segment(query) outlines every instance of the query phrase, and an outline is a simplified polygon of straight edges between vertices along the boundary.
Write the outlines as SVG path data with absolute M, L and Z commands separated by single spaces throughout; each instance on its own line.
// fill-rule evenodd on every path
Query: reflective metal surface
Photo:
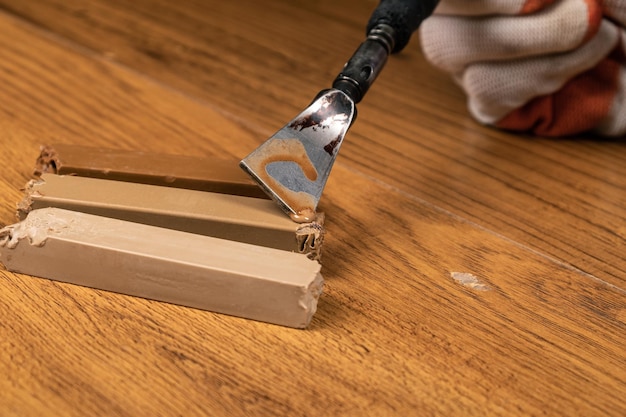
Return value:
M 330 89 L 320 94 L 313 103 L 252 153 L 242 160 L 240 164 L 283 209 L 291 214 L 300 215 L 309 211 L 314 213 L 340 146 L 355 116 L 355 105 L 348 95 L 338 89 Z

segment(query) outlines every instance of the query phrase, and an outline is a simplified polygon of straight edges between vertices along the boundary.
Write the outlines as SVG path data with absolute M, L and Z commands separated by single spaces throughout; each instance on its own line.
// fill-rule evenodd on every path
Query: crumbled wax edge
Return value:
M 299 253 L 306 254 L 309 259 L 321 262 L 321 254 L 325 232 L 323 225 L 324 221 L 324 213 L 318 213 L 314 221 L 310 223 L 302 224 L 296 231 L 297 248 Z
M 307 313 L 305 321 L 300 327 L 307 327 L 317 310 L 318 301 L 323 292 L 324 282 L 322 275 L 318 273 L 315 279 L 306 287 L 302 287 L 302 296 L 299 301 L 299 304 Z
M 39 247 L 43 246 L 50 234 L 59 228 L 68 227 L 66 221 L 57 220 L 56 223 L 43 221 L 41 222 L 27 219 L 18 223 L 4 227 L 0 231 L 0 246 L 10 249 L 15 249 L 23 239 L 28 239 L 29 244 Z
M 40 145 L 40 154 L 36 161 L 36 165 L 33 174 L 36 176 L 40 176 L 45 173 L 51 173 L 56 174 L 60 165 L 57 152 L 52 146 L 46 145 Z
M 23 220 L 32 209 L 32 200 L 33 196 L 41 196 L 41 193 L 34 188 L 46 182 L 42 179 L 33 179 L 28 182 L 23 189 L 24 193 L 24 197 L 21 201 L 17 203 L 17 217 Z

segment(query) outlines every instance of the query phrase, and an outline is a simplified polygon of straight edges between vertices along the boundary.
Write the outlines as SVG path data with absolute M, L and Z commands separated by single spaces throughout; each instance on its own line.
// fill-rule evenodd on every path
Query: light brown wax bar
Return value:
M 131 295 L 292 327 L 303 328 L 308 325 L 315 311 L 323 283 L 319 263 L 300 254 L 98 216 L 55 208 L 30 211 L 25 221 L 0 229 L 0 261 L 11 271 Z
M 262 198 L 269 198 L 262 190 L 238 165 L 238 161 L 207 157 L 198 157 L 152 153 L 140 151 L 117 150 L 66 144 L 57 144 L 50 146 L 42 146 L 36 164 L 34 173 L 38 176 L 44 173 L 50 173 L 62 175 L 72 175 L 174 187 Z
M 298 224 L 290 220 L 275 203 L 269 200 L 200 191 L 73 176 L 45 174 L 38 180 L 31 180 L 26 187 L 26 198 L 17 206 L 21 219 L 31 210 L 46 207 L 56 207 L 194 233 L 307 254 L 313 259 L 319 259 L 323 237 L 323 215 L 318 216 L 314 223 Z

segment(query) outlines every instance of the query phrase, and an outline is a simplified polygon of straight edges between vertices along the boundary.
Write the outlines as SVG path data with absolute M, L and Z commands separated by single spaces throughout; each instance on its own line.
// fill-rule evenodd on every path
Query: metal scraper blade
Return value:
M 318 203 L 343 139 L 354 119 L 356 110 L 354 101 L 345 93 L 335 88 L 323 92 L 301 113 L 240 162 L 240 166 L 254 178 L 269 196 L 275 200 L 295 221 L 310 221 L 315 214 Z

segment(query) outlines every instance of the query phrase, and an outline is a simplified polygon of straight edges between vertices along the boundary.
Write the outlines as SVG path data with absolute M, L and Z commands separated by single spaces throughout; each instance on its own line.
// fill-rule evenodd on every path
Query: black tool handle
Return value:
M 367 25 L 366 33 L 369 34 L 378 24 L 386 24 L 393 28 L 394 32 L 394 46 L 391 51 L 394 53 L 400 52 L 408 43 L 412 34 L 420 25 L 424 19 L 431 15 L 440 0 L 382 0 L 373 13 Z
M 384 66 L 390 53 L 400 52 L 407 44 L 412 34 L 433 11 L 439 0 L 382 0 L 373 13 L 367 25 L 367 38 L 359 47 L 344 67 L 333 83 L 333 87 L 344 92 L 357 104 L 361 100 Z

